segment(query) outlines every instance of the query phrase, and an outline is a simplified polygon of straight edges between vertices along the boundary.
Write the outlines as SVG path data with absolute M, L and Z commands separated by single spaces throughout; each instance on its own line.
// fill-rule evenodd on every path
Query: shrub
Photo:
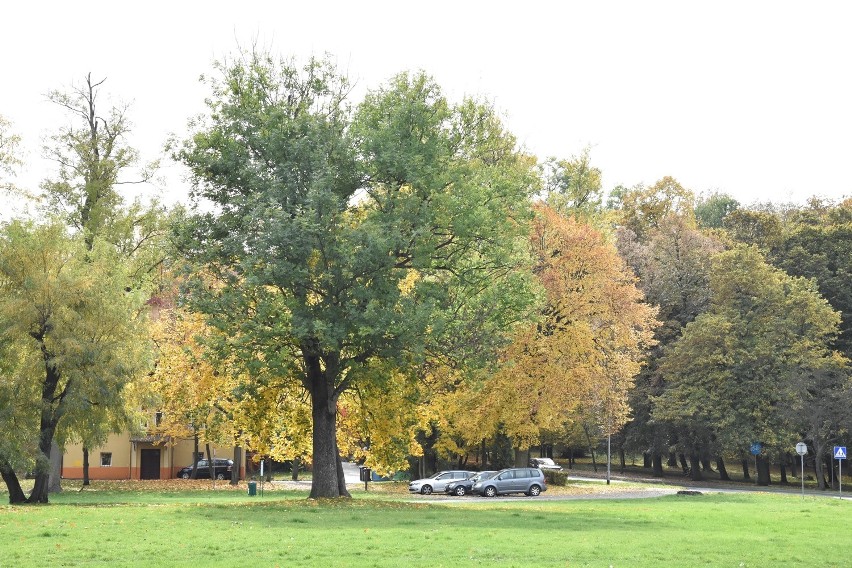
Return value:
M 567 483 L 567 475 L 565 472 L 553 470 L 543 470 L 544 475 L 546 482 L 551 485 L 558 486 L 565 486 Z

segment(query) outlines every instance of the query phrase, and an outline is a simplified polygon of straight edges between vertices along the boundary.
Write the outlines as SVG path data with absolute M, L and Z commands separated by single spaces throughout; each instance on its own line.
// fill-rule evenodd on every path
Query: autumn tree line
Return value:
M 610 437 L 619 456 L 640 456 L 654 476 L 679 463 L 695 480 L 712 468 L 724 479 L 729 468 L 756 465 L 757 483 L 769 483 L 769 465 L 790 466 L 796 441 L 809 443 L 819 485 L 828 483 L 829 450 L 850 431 L 849 359 L 852 347 L 852 201 L 746 205 L 723 193 L 695 194 L 671 178 L 604 192 L 588 148 L 571 158 L 540 160 L 523 150 L 486 99 L 449 100 L 426 73 L 402 73 L 353 102 L 349 81 L 326 59 L 297 60 L 241 51 L 206 75 L 207 111 L 167 144 L 167 154 L 186 168 L 191 184 L 187 201 L 171 208 L 151 197 L 128 198 L 126 188 L 154 180 L 159 165 L 139 163 L 127 105 L 103 104 L 104 82 L 89 75 L 77 86 L 47 95 L 69 118 L 44 144 L 55 166 L 38 188 L 16 188 L 13 175 L 21 160 L 13 124 L 0 120 L 0 182 L 4 191 L 30 201 L 32 214 L 3 222 L 0 239 L 0 470 L 12 502 L 46 502 L 64 444 L 82 443 L 85 457 L 111 433 L 138 430 L 141 416 L 157 410 L 163 418 L 151 433 L 221 445 L 312 466 L 312 497 L 347 497 L 340 456 L 357 459 L 383 473 L 446 462 L 503 465 L 525 461 L 530 449 L 563 445 L 592 449 Z M 36 479 L 28 496 L 20 485 L 23 472 Z

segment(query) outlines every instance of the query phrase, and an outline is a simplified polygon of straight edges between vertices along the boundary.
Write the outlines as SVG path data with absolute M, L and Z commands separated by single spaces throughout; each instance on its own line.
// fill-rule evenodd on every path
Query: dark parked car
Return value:
M 445 491 L 447 494 L 459 496 L 463 496 L 471 492 L 474 484 L 479 481 L 487 478 L 498 472 L 495 471 L 482 471 L 474 474 L 466 479 L 451 482 L 446 486 Z
M 218 458 L 214 459 L 215 478 L 221 480 L 231 477 L 233 468 L 233 461 L 229 459 L 223 459 Z M 211 469 L 207 460 L 203 459 L 198 461 L 197 465 L 198 469 L 196 479 L 207 479 L 211 478 Z M 177 472 L 177 477 L 185 479 L 191 479 L 194 466 L 190 465 L 183 468 Z
M 473 485 L 472 492 L 476 494 L 491 497 L 504 494 L 515 493 L 523 493 L 529 496 L 537 496 L 543 491 L 547 491 L 543 472 L 537 468 L 511 468 L 502 470 L 490 478 L 479 481 Z

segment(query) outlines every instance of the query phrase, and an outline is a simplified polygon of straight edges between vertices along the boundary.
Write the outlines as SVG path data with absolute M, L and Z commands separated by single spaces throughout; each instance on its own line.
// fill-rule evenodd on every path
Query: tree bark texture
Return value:
M 63 451 L 54 440 L 51 444 L 50 455 L 50 471 L 48 489 L 48 493 L 58 493 L 62 491 L 61 482 L 61 471 L 62 467 Z
M 767 486 L 771 484 L 769 461 L 762 455 L 758 455 L 757 458 L 756 471 L 757 477 L 756 484 L 760 486 Z
M 703 481 L 704 479 L 701 466 L 701 460 L 698 454 L 692 453 L 689 457 L 690 467 L 691 481 Z
M 689 464 L 687 460 L 685 455 L 681 452 L 678 456 L 680 466 L 685 476 L 689 473 Z
M 240 472 L 241 466 L 243 462 L 242 455 L 243 454 L 242 449 L 239 445 L 235 445 L 234 448 L 233 457 L 234 467 L 232 468 L 230 484 L 232 486 L 238 485 L 240 478 Z
M 720 456 L 716 458 L 717 468 L 720 480 L 725 481 L 729 481 L 730 479 L 725 466 L 723 458 Z
M 90 485 L 89 472 L 89 452 L 88 448 L 84 446 L 82 450 L 83 452 L 83 486 L 87 486 Z
M 333 378 L 334 372 L 328 369 L 321 370 L 318 357 L 306 356 L 307 376 L 312 402 L 313 434 L 313 472 L 311 493 L 309 497 L 313 499 L 328 498 L 351 497 L 346 487 L 336 441 L 337 395 L 335 391 Z
M 17 476 L 11 465 L 5 457 L 0 456 L 0 475 L 5 483 L 9 494 L 9 504 L 19 504 L 24 503 L 28 500 L 21 487 Z
M 662 454 L 655 452 L 652 457 L 652 476 L 661 478 L 664 477 L 663 462 L 663 458 Z

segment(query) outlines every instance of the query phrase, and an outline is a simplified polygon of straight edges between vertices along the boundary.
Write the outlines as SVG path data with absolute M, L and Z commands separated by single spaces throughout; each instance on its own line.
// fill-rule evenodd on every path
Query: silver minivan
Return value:
M 503 494 L 516 493 L 523 493 L 529 496 L 538 496 L 542 491 L 546 491 L 546 485 L 543 472 L 536 468 L 512 468 L 502 470 L 492 477 L 477 482 L 472 489 L 473 494 L 491 497 Z

